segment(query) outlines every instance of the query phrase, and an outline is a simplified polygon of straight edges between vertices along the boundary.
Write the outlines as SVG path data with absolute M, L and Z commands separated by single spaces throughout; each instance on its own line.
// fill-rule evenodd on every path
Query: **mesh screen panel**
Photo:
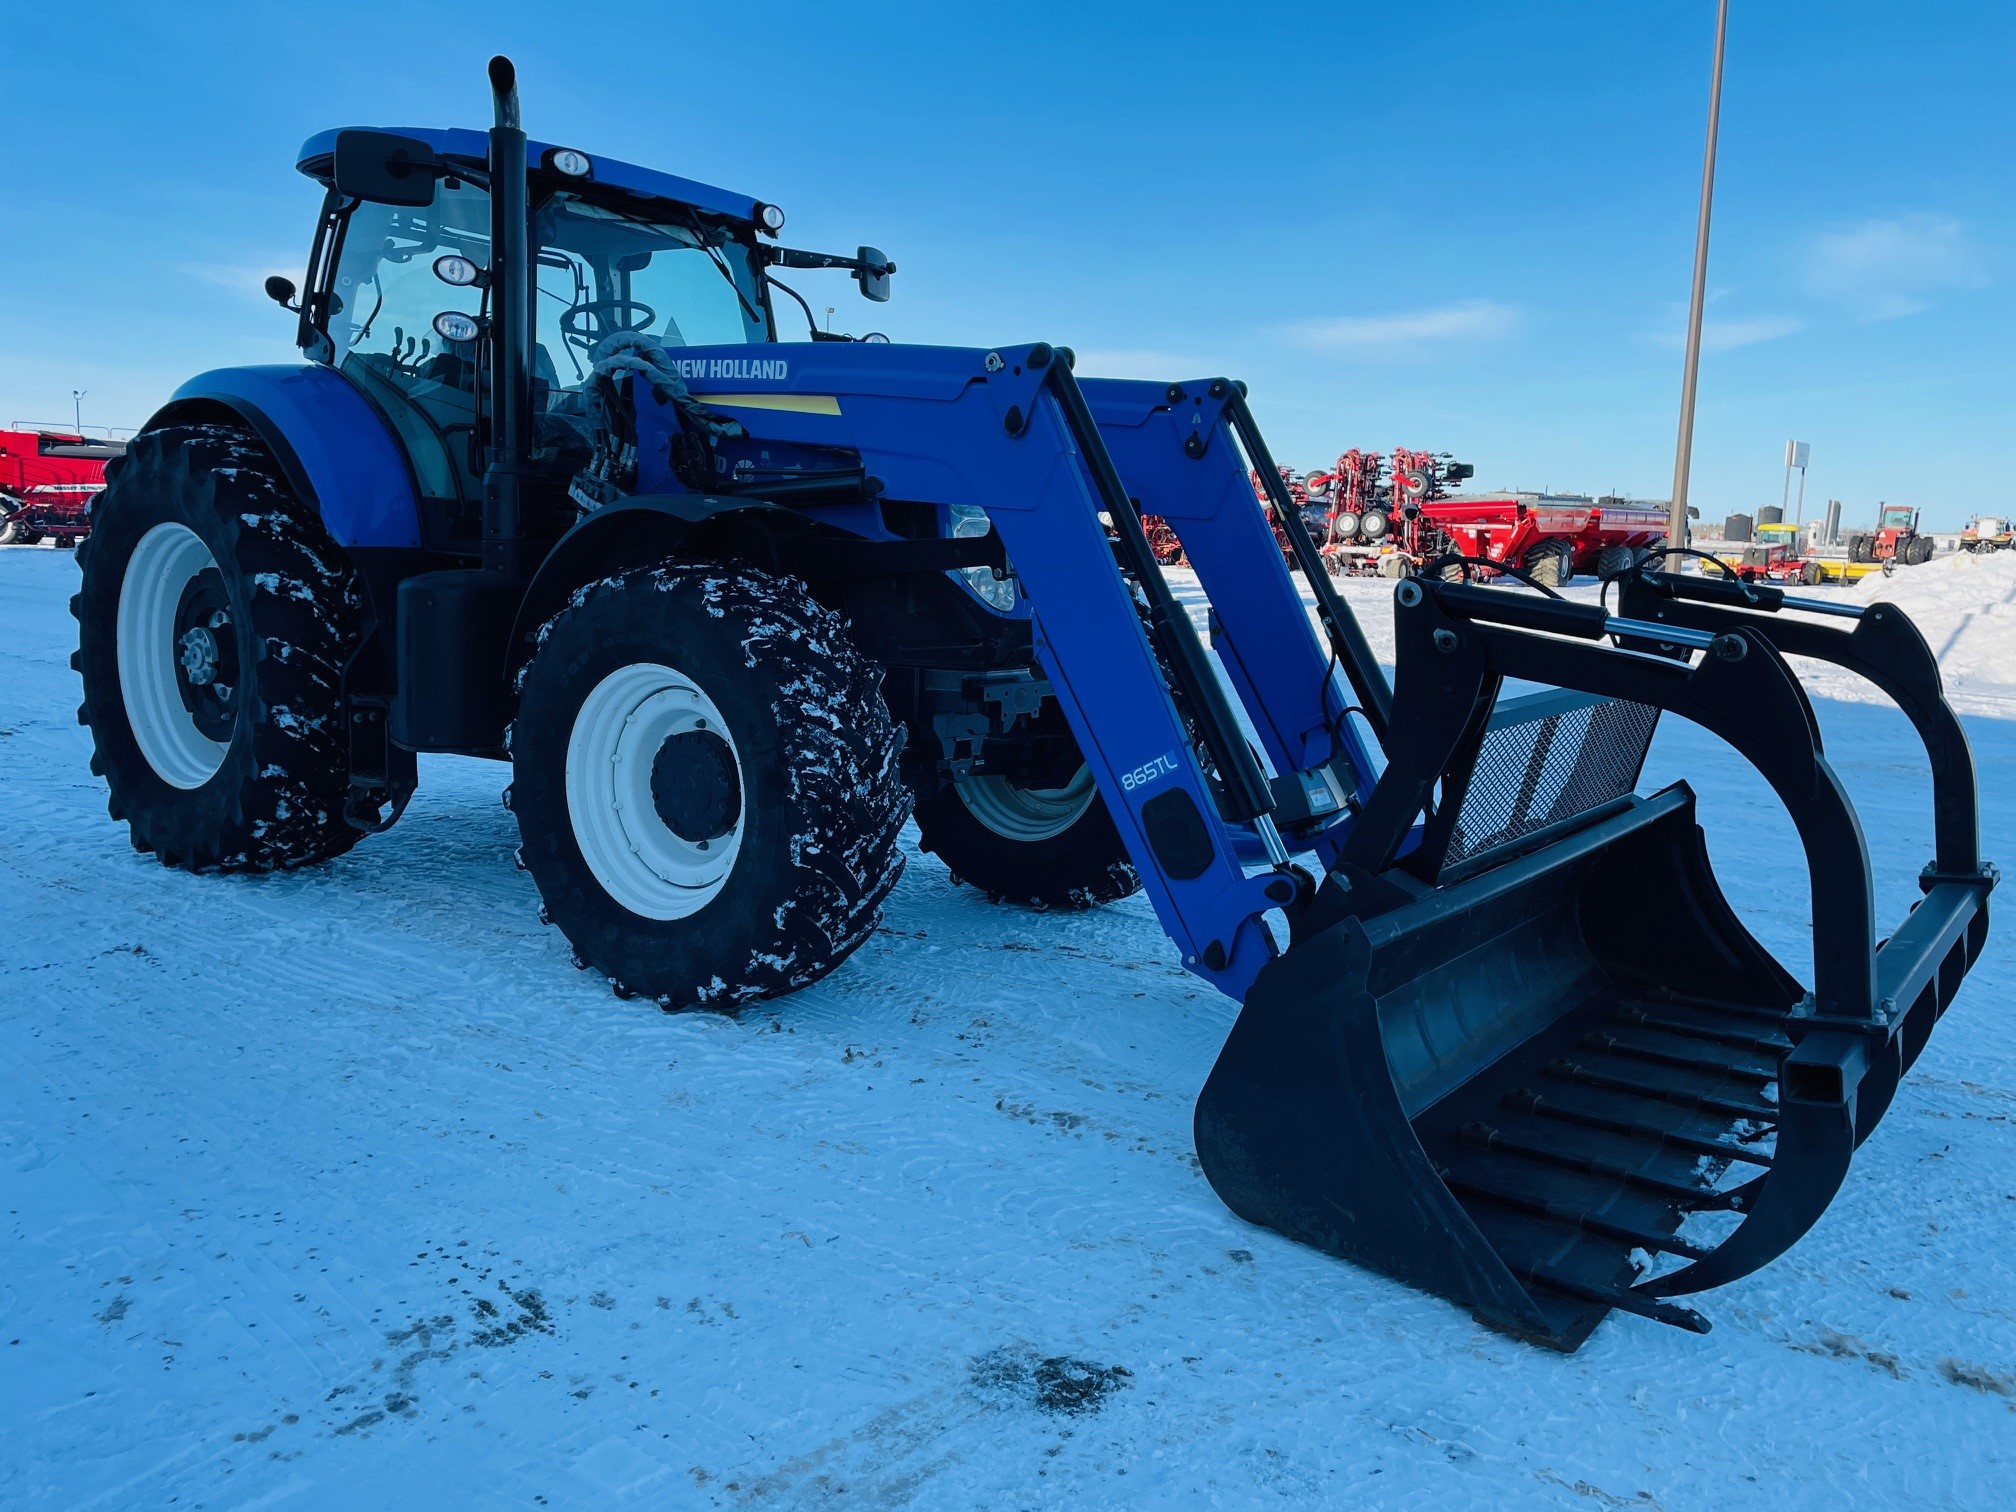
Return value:
M 1616 700 L 1582 704 L 1496 725 L 1486 735 L 1442 862 L 1447 867 L 1632 791 L 1659 716 L 1656 707 Z

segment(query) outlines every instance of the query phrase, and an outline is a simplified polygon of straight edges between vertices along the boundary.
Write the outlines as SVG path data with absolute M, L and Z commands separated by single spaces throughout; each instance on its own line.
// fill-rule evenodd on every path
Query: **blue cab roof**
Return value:
M 744 220 L 753 220 L 758 201 L 715 186 L 589 153 L 592 169 L 586 181 L 640 195 L 677 201 L 703 211 Z M 458 128 L 371 127 L 420 140 L 439 156 L 465 160 L 477 166 L 486 161 L 488 140 L 486 131 Z M 333 128 L 310 137 L 297 155 L 297 168 L 326 184 L 338 132 Z M 536 165 L 547 151 L 561 144 L 527 141 L 528 160 Z

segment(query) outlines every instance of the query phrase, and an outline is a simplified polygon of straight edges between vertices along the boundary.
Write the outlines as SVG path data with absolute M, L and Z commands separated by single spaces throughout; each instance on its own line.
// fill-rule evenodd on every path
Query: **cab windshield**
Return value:
M 537 251 L 536 376 L 558 389 L 580 388 L 592 371 L 594 345 L 618 329 L 646 334 L 668 348 L 762 342 L 769 338 L 761 298 L 751 265 L 751 243 L 670 204 L 632 211 L 613 209 L 564 191 L 545 199 L 533 213 L 533 243 Z

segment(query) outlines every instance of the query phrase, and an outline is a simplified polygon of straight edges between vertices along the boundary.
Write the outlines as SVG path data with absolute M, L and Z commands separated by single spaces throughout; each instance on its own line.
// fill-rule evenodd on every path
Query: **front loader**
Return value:
M 996 901 L 1085 908 L 1143 889 L 1187 968 L 1242 1005 L 1195 1115 L 1203 1172 L 1237 1214 L 1456 1301 L 1496 1328 L 1569 1350 L 1612 1308 L 1704 1330 L 1673 1298 L 1764 1265 L 1815 1222 L 1982 947 L 1994 874 L 1977 855 L 1972 761 L 1924 641 L 1893 606 L 1848 609 L 1641 568 L 1620 582 L 1620 610 L 1436 579 L 1397 584 L 1397 668 L 1390 682 L 1329 576 L 1236 382 L 1081 380 L 1065 347 L 928 348 L 828 335 L 780 343 L 777 269 L 840 270 L 885 299 L 892 263 L 781 247 L 773 205 L 524 136 L 511 65 L 495 59 L 490 131 L 341 131 L 310 139 L 299 164 L 326 191 L 305 284 L 270 289 L 297 317 L 304 364 L 210 372 L 184 386 L 108 473 L 75 607 L 93 760 L 138 848 L 189 870 L 267 869 L 326 860 L 398 819 L 428 751 L 505 760 L 523 864 L 579 964 L 669 1008 L 734 1005 L 796 989 L 840 965 L 874 926 L 900 868 L 899 831 L 914 812 L 921 847 Z M 1749 936 L 1717 889 L 1687 786 L 1636 791 L 1657 720 L 1670 712 L 1717 733 L 1762 771 L 1796 823 L 1812 870 L 1816 981 L 1802 987 Z M 1931 752 L 1939 836 L 1920 906 L 1887 938 L 1876 927 L 1867 850 L 1787 655 L 1816 656 L 1862 672 L 1906 709 Z M 1166 521 L 1213 607 L 1208 649 L 1159 567 L 1141 518 Z

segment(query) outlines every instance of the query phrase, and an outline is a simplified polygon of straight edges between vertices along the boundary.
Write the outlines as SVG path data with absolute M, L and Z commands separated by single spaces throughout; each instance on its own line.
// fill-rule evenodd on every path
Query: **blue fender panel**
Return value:
M 348 381 L 328 367 L 304 363 L 226 368 L 200 374 L 177 388 L 168 405 L 149 420 L 148 427 L 179 421 L 182 412 L 199 406 L 222 405 L 239 414 L 271 447 L 293 485 L 319 514 L 330 535 L 344 547 L 420 547 L 418 507 L 410 469 L 388 425 Z

